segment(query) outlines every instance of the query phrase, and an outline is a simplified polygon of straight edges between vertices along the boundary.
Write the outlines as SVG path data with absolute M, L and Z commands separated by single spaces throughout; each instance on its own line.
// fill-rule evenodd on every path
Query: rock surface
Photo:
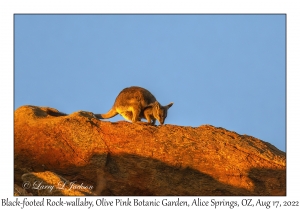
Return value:
M 286 195 L 286 154 L 268 143 L 247 135 L 240 135 L 234 132 L 208 125 L 197 127 L 191 127 L 172 125 L 154 126 L 143 123 L 134 124 L 124 121 L 113 123 L 96 119 L 91 112 L 80 111 L 67 115 L 52 108 L 32 106 L 22 106 L 15 111 L 14 122 L 14 170 L 15 190 L 15 195 L 22 195 L 20 188 L 24 190 L 23 194 L 44 195 L 151 195 L 163 196 L 174 195 L 178 196 L 185 195 Z M 49 189 L 35 189 L 36 183 L 41 183 L 46 186 L 54 186 L 55 190 L 49 193 Z M 70 183 L 80 187 L 75 190 L 70 190 Z M 30 183 L 30 187 L 27 186 L 25 191 L 24 183 Z M 67 183 L 62 190 L 61 183 Z

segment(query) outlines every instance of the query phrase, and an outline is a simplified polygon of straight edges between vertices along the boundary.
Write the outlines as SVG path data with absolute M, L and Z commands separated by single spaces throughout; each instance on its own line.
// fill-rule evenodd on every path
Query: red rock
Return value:
M 269 143 L 247 135 L 240 135 L 222 128 L 217 128 L 210 125 L 204 125 L 197 128 L 173 125 L 153 126 L 142 123 L 133 124 L 125 121 L 113 123 L 96 119 L 92 112 L 76 112 L 69 115 L 64 114 L 52 108 L 29 106 L 22 106 L 15 111 L 14 134 L 15 184 L 21 186 L 24 181 L 20 178 L 24 173 L 51 171 L 71 181 L 93 186 L 94 193 L 100 195 L 222 195 L 286 195 L 286 154 Z

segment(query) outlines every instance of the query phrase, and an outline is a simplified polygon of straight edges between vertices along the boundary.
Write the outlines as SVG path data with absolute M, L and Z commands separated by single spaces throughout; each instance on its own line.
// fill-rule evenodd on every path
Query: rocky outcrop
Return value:
M 52 108 L 32 106 L 22 106 L 15 111 L 14 126 L 14 147 L 15 189 L 24 189 L 24 193 L 38 195 L 166 195 L 286 195 L 286 154 L 268 143 L 247 135 L 240 135 L 222 128 L 217 128 L 210 125 L 203 125 L 199 127 L 189 127 L 173 125 L 154 126 L 143 123 L 134 124 L 124 121 L 113 123 L 96 119 L 91 112 L 80 111 L 67 115 Z M 33 186 L 40 183 L 49 187 L 54 185 L 55 191 L 42 192 L 48 189 L 37 189 Z M 70 185 L 77 187 L 70 191 Z

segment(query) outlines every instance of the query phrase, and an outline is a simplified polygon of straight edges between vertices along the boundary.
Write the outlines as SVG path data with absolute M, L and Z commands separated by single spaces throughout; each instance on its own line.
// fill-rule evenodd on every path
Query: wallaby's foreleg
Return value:
M 152 117 L 151 111 L 149 110 L 144 110 L 144 116 L 148 123 L 154 125 L 155 125 L 156 119 Z
M 152 123 L 150 124 L 155 125 L 156 121 L 156 119 L 152 119 Z
M 148 123 L 151 124 L 151 118 L 149 114 L 145 113 L 145 117 Z

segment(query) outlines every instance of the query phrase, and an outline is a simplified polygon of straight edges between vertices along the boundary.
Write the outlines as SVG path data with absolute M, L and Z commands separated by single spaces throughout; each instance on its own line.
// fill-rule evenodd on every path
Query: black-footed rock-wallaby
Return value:
M 106 119 L 111 118 L 119 114 L 123 116 L 126 119 L 134 123 L 141 120 L 143 118 L 147 120 L 149 124 L 150 123 L 154 125 L 157 119 L 162 126 L 167 116 L 168 109 L 173 105 L 173 102 L 163 107 L 150 92 L 142 87 L 133 86 L 124 89 L 121 91 L 115 100 L 113 107 L 105 114 L 95 114 L 96 117 L 100 119 Z

